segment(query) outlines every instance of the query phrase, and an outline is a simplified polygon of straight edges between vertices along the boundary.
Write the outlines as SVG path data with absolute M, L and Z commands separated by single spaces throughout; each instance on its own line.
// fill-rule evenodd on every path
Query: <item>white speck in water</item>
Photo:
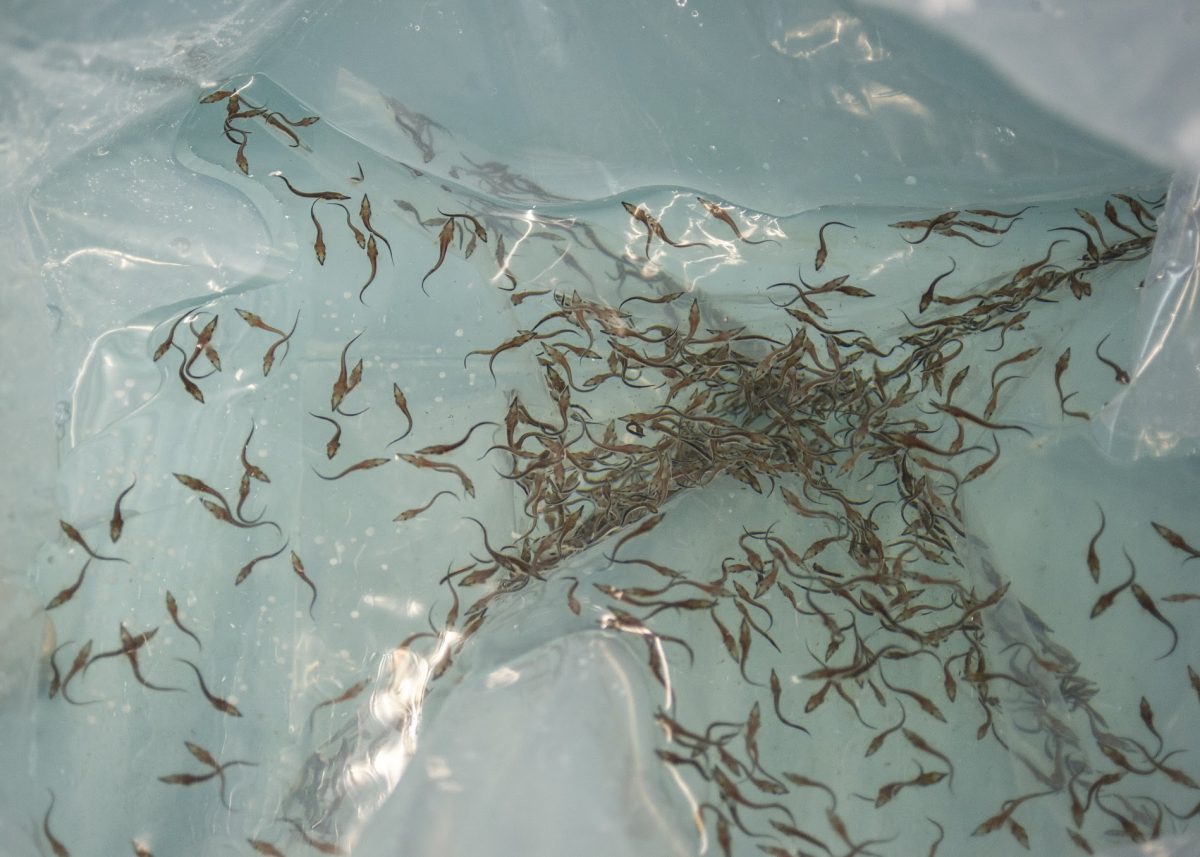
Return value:
M 290 373 L 288 377 L 289 377 L 289 379 L 293 381 L 297 381 L 299 378 L 298 374 L 294 373 Z
M 134 379 L 130 378 L 126 378 L 123 383 L 126 388 L 133 388 L 136 383 Z
M 388 564 L 384 563 L 380 565 L 380 569 L 384 571 L 387 571 L 389 567 Z
M 446 372 L 444 371 L 439 371 L 438 376 L 439 379 L 444 379 L 446 376 Z
M 454 335 L 457 337 L 461 337 L 464 335 L 464 331 L 462 328 L 458 328 L 457 330 L 456 328 Z
M 321 545 L 325 543 L 326 539 L 325 535 L 318 535 L 313 538 L 313 544 Z
M 434 402 L 439 404 L 443 402 L 443 397 L 439 395 L 434 398 Z
M 355 619 L 355 620 L 359 619 L 361 614 L 358 610 L 354 610 L 350 612 L 350 618 Z
M 128 702 L 123 705 L 121 709 L 122 713 L 126 714 L 130 714 L 132 711 L 132 706 Z
M 367 527 L 363 533 L 368 537 L 373 537 L 376 533 L 376 529 L 373 527 Z
M 393 362 L 389 364 L 389 369 L 394 370 L 399 369 L 399 363 Z
M 441 354 L 442 354 L 444 349 L 443 348 L 439 346 L 439 347 L 435 348 L 435 353 L 440 355 Z
M 328 561 L 329 566 L 334 566 L 338 565 L 339 560 L 335 557 L 331 557 Z
M 915 176 L 910 175 L 905 178 L 904 183 L 909 186 L 914 186 L 917 184 L 917 180 Z
M 256 451 L 257 456 L 261 459 L 265 459 L 269 457 L 268 449 L 262 448 Z
M 113 392 L 116 399 L 125 399 L 127 396 L 127 391 L 123 389 L 119 389 Z
M 516 682 L 520 677 L 520 673 L 509 667 L 501 667 L 488 674 L 485 680 L 485 686 L 489 689 L 510 685 Z

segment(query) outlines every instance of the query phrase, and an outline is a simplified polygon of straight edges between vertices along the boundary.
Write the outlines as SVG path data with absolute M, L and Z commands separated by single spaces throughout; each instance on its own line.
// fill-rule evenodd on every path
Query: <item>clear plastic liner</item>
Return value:
M 479 7 L 452 3 L 379 9 L 344 1 L 263 22 L 262 49 L 214 58 L 226 74 L 180 86 L 13 189 L 53 317 L 59 460 L 55 534 L 22 577 L 0 581 L 1 850 L 7 855 L 338 853 L 358 855 L 745 854 L 1185 854 L 1193 846 L 1197 627 L 1188 569 L 1198 541 L 1190 403 L 1166 395 L 1196 383 L 1189 310 L 1195 287 L 1195 182 L 1153 168 L 1033 107 L 992 73 L 907 20 L 849 5 Z
M 1098 4 L 1084 0 L 1041 0 L 1031 3 L 1011 3 L 1004 0 L 869 0 L 871 5 L 903 11 L 967 47 L 1042 104 L 1079 126 L 1167 167 L 1200 168 L 1200 68 L 1190 50 L 1200 36 L 1200 18 L 1190 0 Z
M 1197 295 L 1200 290 L 1200 272 L 1195 261 L 1200 258 L 1200 180 L 1195 172 L 1177 173 L 1171 184 L 1147 279 L 1137 314 L 1135 351 L 1129 387 L 1106 406 L 1102 420 L 1098 422 L 1099 440 L 1111 454 L 1133 459 L 1145 456 L 1166 457 L 1186 457 L 1195 454 L 1200 436 L 1200 413 L 1196 412 L 1197 390 L 1200 385 L 1200 334 L 1197 330 Z

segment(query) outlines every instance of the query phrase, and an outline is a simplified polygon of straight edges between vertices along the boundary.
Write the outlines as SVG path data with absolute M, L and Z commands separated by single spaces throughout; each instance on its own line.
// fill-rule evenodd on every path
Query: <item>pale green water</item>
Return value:
M 530 530 L 525 491 L 500 475 L 537 462 L 488 451 L 506 432 L 488 425 L 446 456 L 470 481 L 390 457 L 458 439 L 482 419 L 502 424 L 515 392 L 538 422 L 561 424 L 536 355 L 561 342 L 595 353 L 560 352 L 572 374 L 570 447 L 579 456 L 616 420 L 612 445 L 662 442 L 663 428 L 626 431 L 624 418 L 663 406 L 670 383 L 651 365 L 588 389 L 617 344 L 656 356 L 662 350 L 562 316 L 537 324 L 575 297 L 601 305 L 683 291 L 672 303 L 623 306 L 640 331 L 688 331 L 693 300 L 701 318 L 688 343 L 733 328 L 783 344 L 806 322 L 776 306 L 796 294 L 776 281 L 823 283 L 844 273 L 863 294 L 821 295 L 822 327 L 860 330 L 884 353 L 920 324 L 976 304 L 917 306 L 929 282 L 955 263 L 937 295 L 987 294 L 1056 247 L 1043 272 L 1078 267 L 1085 239 L 1055 226 L 1085 227 L 1074 209 L 1093 212 L 1113 245 L 1130 237 L 1103 219 L 1106 197 L 1034 199 L 1019 219 L 971 215 L 992 229 L 1013 222 L 996 248 L 889 227 L 946 210 L 858 205 L 785 215 L 746 210 L 707 187 L 640 187 L 581 203 L 556 197 L 518 172 L 472 168 L 485 159 L 436 126 L 403 138 L 417 120 L 349 81 L 334 110 L 382 113 L 409 148 L 401 164 L 327 119 L 294 129 L 302 145 L 248 116 L 247 175 L 236 168 L 237 141 L 221 134 L 226 102 L 181 108 L 154 134 L 176 141 L 168 163 L 139 127 L 42 187 L 34 201 L 36 227 L 59 263 L 46 273 L 67 327 L 102 331 L 89 342 L 64 338 L 59 360 L 73 381 L 62 421 L 61 512 L 98 552 L 126 562 L 93 561 L 77 594 L 51 612 L 63 673 L 88 639 L 95 654 L 120 648 L 119 628 L 159 631 L 138 653 L 145 679 L 183 692 L 155 692 L 138 684 L 125 657 L 105 658 L 69 684 L 73 707 L 40 682 L 28 755 L 37 786 L 15 800 L 35 819 L 57 793 L 50 829 L 75 855 L 127 853 L 132 838 L 160 853 L 250 854 L 249 837 L 294 854 L 308 849 L 281 816 L 355 854 L 439 853 L 438 795 L 448 807 L 504 797 L 504 775 L 523 765 L 543 773 L 545 838 L 577 836 L 579 851 L 604 853 L 624 816 L 653 854 L 721 850 L 718 814 L 705 809 L 703 835 L 691 821 L 696 805 L 719 806 L 736 854 L 824 849 L 778 824 L 794 826 L 838 855 L 869 839 L 876 854 L 924 854 L 943 828 L 942 854 L 1015 854 L 1013 830 L 970 836 L 1005 800 L 1045 790 L 1014 813 L 1037 853 L 1069 853 L 1070 797 L 1118 766 L 1099 752 L 1094 729 L 1158 746 L 1139 718 L 1139 699 L 1151 702 L 1166 751 L 1192 749 L 1195 699 L 1185 669 L 1197 645 L 1187 603 L 1162 599 L 1194 588 L 1194 573 L 1149 525 L 1160 521 L 1194 543 L 1195 465 L 1115 464 L 1098 451 L 1092 433 L 1119 387 L 1093 347 L 1129 370 L 1135 345 L 1125 334 L 1146 261 L 1105 264 L 1082 301 L 1066 288 L 995 314 L 1000 324 L 1027 310 L 1017 329 L 963 332 L 937 389 L 914 371 L 907 401 L 897 401 L 904 378 L 876 382 L 875 363 L 846 333 L 833 350 L 848 365 L 821 418 L 779 442 L 774 472 L 757 468 L 758 489 L 676 452 L 676 468 L 701 475 L 671 484 L 658 527 L 619 550 L 712 583 L 725 565 L 746 594 L 723 592 L 715 609 L 665 610 L 646 623 L 663 638 L 660 662 L 636 628 L 613 629 L 613 609 L 648 614 L 597 588 L 664 587 L 663 573 L 606 560 L 620 534 L 584 539 L 578 553 L 544 565 L 545 583 L 519 576 L 447 665 L 441 658 L 470 624 L 469 608 L 505 577 L 457 589 L 458 617 L 447 637 L 447 571 L 487 561 L 478 518 L 496 550 Z M 820 453 L 821 431 L 855 436 L 857 391 L 875 384 L 888 394 L 857 442 L 906 434 L 906 419 L 942 424 L 933 408 L 958 370 L 970 366 L 953 404 L 979 415 L 990 399 L 993 367 L 1034 347 L 1041 350 L 1012 366 L 991 420 L 1028 430 L 998 430 L 998 463 L 957 492 L 961 516 L 950 511 L 952 477 L 910 457 L 911 483 L 898 484 L 876 444 L 847 467 L 850 450 L 835 451 L 823 472 L 885 545 L 885 566 L 956 582 L 923 583 L 908 630 L 927 634 L 963 611 L 962 598 L 1010 587 L 971 639 L 956 633 L 919 655 L 863 670 L 805 713 L 824 683 L 813 672 L 854 662 L 856 634 L 874 652 L 919 646 L 862 598 L 897 595 L 873 584 L 838 593 L 836 582 L 876 572 L 871 559 L 839 542 L 787 569 L 759 535 L 769 530 L 799 552 L 850 527 L 848 507 L 804 493 L 795 462 Z M 1157 770 L 1107 787 L 1103 804 L 1150 834 L 1156 801 L 1186 811 L 1194 792 Z M 244 517 L 275 526 L 235 527 L 216 519 L 174 474 L 193 476 L 235 503 L 247 460 L 270 480 L 251 480 Z M 988 684 L 995 730 L 976 738 L 988 712 L 957 662 L 952 701 L 941 664 L 975 644 L 992 673 L 1024 672 L 1024 686 L 999 677 Z M 954 762 L 954 776 L 874 804 L 883 786 L 947 766 L 894 733 L 868 757 L 870 741 L 898 721 L 903 706 L 906 726 Z M 1169 658 L 1170 635 L 1126 591 L 1104 615 L 1088 620 L 1095 598 L 1127 577 L 1122 548 L 1137 562 L 1138 580 L 1181 634 Z M 299 191 L 338 191 L 366 242 L 359 203 L 370 196 L 379 272 L 358 301 L 372 265 L 339 207 L 294 196 L 272 172 L 279 169 Z M 689 764 L 665 765 L 653 750 L 692 755 L 655 726 L 655 710 L 665 704 L 682 727 L 730 737 Z M 66 540 L 42 552 L 33 579 L 47 601 L 77 578 L 83 551 Z M 942 498 L 939 561 L 903 547 L 917 496 Z M 245 99 L 296 120 L 311 113 L 303 99 L 262 76 L 237 78 Z M 185 739 L 230 762 L 223 807 L 216 780 L 180 787 L 159 777 L 206 770 Z M 993 434 L 965 422 L 964 455 L 933 460 L 963 477 L 993 452 Z M 467 258 L 468 220 L 420 289 L 438 257 L 439 211 L 474 215 L 487 235 Z M 813 382 L 836 359 L 817 332 L 788 377 Z M 757 402 L 728 396 L 704 412 L 756 432 L 774 417 L 744 415 Z M 1096 850 L 1119 841 L 1119 823 L 1092 806 L 1080 831 Z M 363 376 L 336 417 L 329 402 L 344 348 Z M 179 370 L 211 319 L 221 370 L 198 352 L 190 395 Z M 738 388 L 728 373 L 699 374 L 671 404 Z M 531 329 L 569 332 L 499 354 L 493 383 L 484 351 Z M 459 834 L 461 852 L 513 834 L 496 818 Z M 557 687 L 565 674 L 579 685 L 570 693 L 504 697 L 498 690 L 521 680 Z M 1063 417 L 1054 385 L 1055 361 L 1071 347 L 1063 388 L 1090 421 Z M 467 720 L 506 724 L 492 745 L 454 744 Z M 678 248 L 647 236 L 620 203 L 646 206 Z M 592 515 L 591 462 L 563 460 L 582 477 L 567 493 Z M 280 335 L 248 325 L 240 309 L 293 336 L 264 376 L 263 356 Z M 851 842 L 841 842 L 825 791 L 786 783 L 785 771 L 828 785 Z M 222 714 L 202 698 L 191 670 L 174 658 L 194 660 L 211 691 L 243 715 Z M 1097 584 L 1089 577 L 1085 553 L 1099 523 L 1097 502 L 1106 514 Z M 136 476 L 119 542 L 109 543 L 114 500 Z M 723 644 L 714 613 L 743 652 L 743 614 L 752 646 L 741 666 Z M 818 227 L 832 219 L 855 227 L 827 229 L 828 260 L 814 273 Z M 781 682 L 780 712 L 812 733 L 807 736 L 778 721 L 768 683 L 773 670 Z M 696 196 L 724 205 L 751 245 L 710 214 Z M 170 621 L 164 601 L 169 590 L 202 648 Z M 783 486 L 829 518 L 798 516 L 781 497 Z M 745 361 L 762 360 L 772 343 L 747 338 L 736 345 Z M 594 660 L 554 642 L 589 639 L 603 631 Z M 1017 641 L 1059 661 L 1064 673 L 1034 667 Z M 950 419 L 922 440 L 943 449 L 955 440 Z M 455 492 L 408 521 L 393 519 L 445 489 Z M 585 695 L 592 675 L 621 689 L 597 701 Z M 743 725 L 758 705 L 757 767 Z M 387 464 L 323 482 L 356 462 L 386 457 Z M 596 715 L 612 699 L 628 701 L 628 720 Z M 340 450 L 328 460 L 331 427 L 312 412 L 341 422 Z M 159 225 L 124 229 L 131 204 Z M 173 348 L 152 359 L 174 322 L 184 316 Z M 424 174 L 424 147 L 453 164 Z M 625 499 L 626 519 L 643 522 L 650 507 Z M 822 612 L 847 636 L 835 653 Z M 292 551 L 317 589 L 317 599 L 292 569 Z M 710 780 L 718 769 L 736 785 L 738 799 Z M 81 184 L 102 210 L 76 210 Z M 1138 770 L 1150 765 L 1130 744 L 1119 745 Z M 935 715 L 882 681 L 929 699 Z M 443 636 L 397 646 L 433 625 Z M 360 681 L 361 694 L 316 710 Z M 327 256 L 317 264 L 313 215 Z M 246 562 L 275 552 L 240 582 Z M 695 343 L 693 354 L 718 354 L 720 345 Z M 36 853 L 23 832 L 12 853 Z M 1162 763 L 1186 771 L 1186 751 Z M 1147 235 L 1124 205 L 1121 221 Z M 499 764 L 499 746 L 523 748 Z

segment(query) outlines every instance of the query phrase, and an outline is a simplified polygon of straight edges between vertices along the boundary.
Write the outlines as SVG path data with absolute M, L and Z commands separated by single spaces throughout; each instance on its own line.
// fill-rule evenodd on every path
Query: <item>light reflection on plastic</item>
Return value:
M 635 771 L 631 779 L 641 793 L 639 804 L 648 809 L 656 816 L 662 830 L 671 830 L 672 826 L 662 814 L 663 807 L 643 790 L 646 778 L 643 774 L 645 752 L 638 740 L 638 733 L 635 729 L 630 732 L 628 744 L 629 753 L 634 761 Z M 602 650 L 612 675 L 617 677 L 622 685 L 620 697 L 624 702 L 627 709 L 626 722 L 633 724 L 638 722 L 639 718 L 635 703 L 636 697 L 623 664 L 617 661 L 612 651 L 605 646 Z M 686 784 L 676 778 L 689 804 L 696 808 L 696 801 Z M 702 829 L 701 833 L 702 845 L 707 846 L 707 840 Z M 608 618 L 617 618 L 610 614 Z
M 868 105 L 861 100 L 859 94 L 850 91 L 838 85 L 831 86 L 832 101 L 844 111 L 860 118 L 868 118 L 869 114 Z
M 510 685 L 518 681 L 520 677 L 520 673 L 510 667 L 505 666 L 495 670 L 488 675 L 486 679 L 486 686 L 489 690 Z
M 665 767 L 684 796 L 692 811 L 692 815 L 699 834 L 700 842 L 697 854 L 704 855 L 708 848 L 707 830 L 696 798 L 675 765 L 666 765 Z
M 112 260 L 120 270 L 124 270 L 132 267 L 136 264 L 142 264 L 171 267 L 184 267 L 183 263 L 158 260 L 129 254 L 106 248 L 93 247 L 78 250 L 71 253 L 62 260 L 61 264 L 66 265 L 73 261 L 76 257 L 94 255 Z
M 913 255 L 913 250 L 898 250 L 884 258 L 869 268 L 865 278 L 873 277 L 886 271 L 904 257 Z
M 660 638 L 655 637 L 653 644 L 659 665 L 661 663 L 665 698 L 663 708 L 664 711 L 670 711 L 672 704 L 673 696 L 669 662 L 666 657 Z
M 518 248 L 530 237 L 538 220 L 533 209 L 527 209 L 521 219 L 525 225 L 525 232 L 519 236 L 508 249 L 497 271 L 490 279 L 491 284 L 496 284 L 500 279 L 505 278 L 505 274 Z
M 415 750 L 422 703 L 431 669 L 428 660 L 406 649 L 394 649 L 380 663 L 380 674 L 389 677 L 386 685 L 373 692 L 368 702 L 368 710 L 377 721 L 390 726 L 382 743 L 374 747 L 365 755 L 347 763 L 345 776 L 348 782 L 382 782 L 385 796 L 394 790 Z M 369 818 L 374 808 L 364 801 L 358 804 L 357 815 L 362 820 Z
M 807 26 L 793 28 L 787 31 L 782 40 L 772 39 L 770 45 L 778 52 L 796 59 L 811 59 L 823 51 L 843 44 L 851 48 L 845 52 L 852 55 L 847 58 L 865 62 L 876 62 L 889 58 L 889 53 L 881 46 L 873 44 L 867 33 L 863 31 L 861 19 L 840 12 L 836 12 Z
M 863 85 L 862 92 L 867 102 L 868 108 L 872 110 L 882 107 L 892 108 L 908 113 L 915 118 L 924 119 L 930 119 L 931 115 L 926 106 L 909 94 L 893 87 L 874 82 Z
M 1154 430 L 1148 427 L 1143 427 L 1138 436 L 1139 445 L 1151 455 L 1155 457 L 1160 457 L 1168 454 L 1179 444 L 1180 438 L 1177 432 Z
M 362 602 L 365 606 L 379 608 L 390 612 L 397 615 L 410 615 L 406 606 L 396 599 L 385 595 L 367 594 L 362 597 Z

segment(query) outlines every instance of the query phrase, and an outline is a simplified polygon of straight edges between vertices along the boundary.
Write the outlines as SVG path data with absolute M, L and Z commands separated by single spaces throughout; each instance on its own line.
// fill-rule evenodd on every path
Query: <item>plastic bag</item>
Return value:
M 1076 835 L 1096 850 L 1186 824 L 1188 721 L 1188 599 L 1168 601 L 1183 540 L 1196 488 L 1183 469 L 1113 464 L 1091 438 L 1109 401 L 1141 340 L 1130 324 L 1156 228 L 1169 229 L 1159 173 L 1049 117 L 916 26 L 844 7 L 652 8 L 528 7 L 497 13 L 454 4 L 379 11 L 341 2 L 284 22 L 228 76 L 187 87 L 60 163 L 22 198 L 45 288 L 59 314 L 61 534 L 29 571 L 58 635 L 36 689 L 23 671 L 3 716 L 35 728 L 9 775 L 3 828 L 16 855 L 62 843 L 74 853 L 264 853 L 340 849 L 358 854 L 759 852 L 760 848 L 1002 854 L 1027 840 L 1036 853 L 1062 853 Z M 40 616 L 19 626 L 27 666 Z

